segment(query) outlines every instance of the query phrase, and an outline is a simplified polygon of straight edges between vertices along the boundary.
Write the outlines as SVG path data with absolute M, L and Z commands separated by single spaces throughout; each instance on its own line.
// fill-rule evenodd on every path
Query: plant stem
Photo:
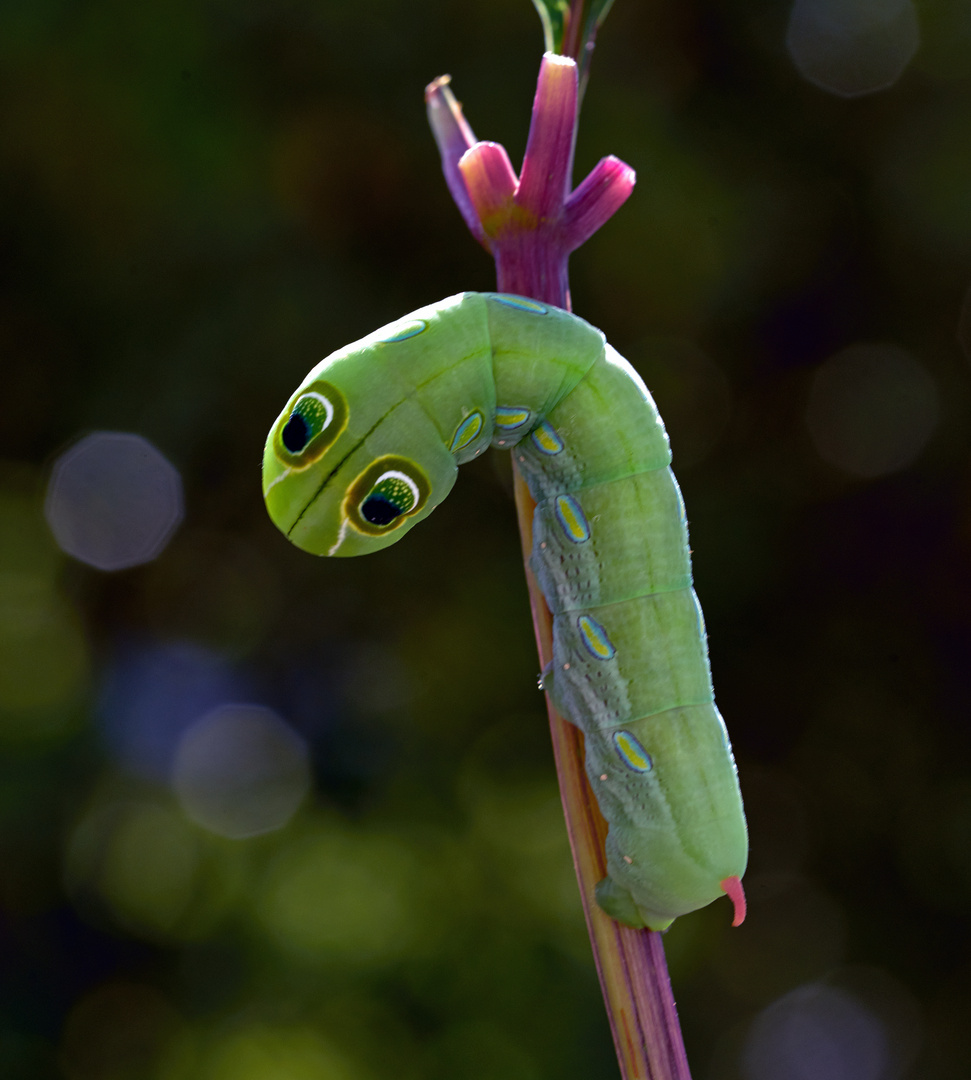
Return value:
M 567 258 L 615 212 L 634 188 L 634 171 L 614 157 L 605 157 L 576 189 L 570 190 L 578 101 L 577 66 L 571 59 L 547 53 L 542 62 L 523 168 L 517 177 L 501 145 L 477 141 L 443 75 L 425 89 L 429 121 L 438 144 L 447 184 L 472 234 L 495 258 L 498 291 L 518 294 L 571 310 Z M 594 887 L 606 875 L 605 842 L 607 828 L 586 775 L 583 733 L 559 715 L 547 698 L 550 726 L 564 812 L 585 915 L 623 1080 L 691 1080 L 659 933 L 628 928 L 607 916 L 595 902 Z M 541 668 L 552 659 L 552 617 L 529 567 L 535 506 L 512 453 L 516 502 L 536 639 Z
M 594 887 L 606 874 L 605 842 L 608 826 L 601 814 L 584 768 L 584 739 L 580 730 L 561 717 L 547 697 L 547 708 L 561 796 L 585 917 L 623 1080 L 691 1080 L 666 963 L 661 933 L 647 930 L 634 930 L 613 920 L 600 909 L 594 897 Z M 515 497 L 536 641 L 541 668 L 552 658 L 552 617 L 527 562 L 532 546 L 533 500 L 513 457 Z

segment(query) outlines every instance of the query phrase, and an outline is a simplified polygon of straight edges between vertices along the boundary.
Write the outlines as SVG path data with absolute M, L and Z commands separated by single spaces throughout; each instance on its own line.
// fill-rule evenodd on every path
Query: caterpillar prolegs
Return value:
M 585 732 L 586 770 L 609 828 L 606 844 L 608 875 L 597 887 L 597 901 L 608 914 L 631 926 L 658 929 L 728 892 L 735 904 L 736 924 L 745 913 L 741 881 L 747 862 L 747 832 L 728 734 L 714 703 L 703 618 L 693 590 L 685 515 L 663 423 L 641 378 L 594 327 L 564 311 L 520 297 L 490 293 L 463 293 L 430 305 L 328 356 L 310 372 L 273 425 L 264 448 L 263 489 L 270 517 L 293 543 L 314 554 L 348 556 L 373 552 L 398 540 L 446 498 L 459 467 L 491 445 L 514 451 L 536 504 L 531 565 L 553 615 L 553 659 L 542 679 L 560 714 Z

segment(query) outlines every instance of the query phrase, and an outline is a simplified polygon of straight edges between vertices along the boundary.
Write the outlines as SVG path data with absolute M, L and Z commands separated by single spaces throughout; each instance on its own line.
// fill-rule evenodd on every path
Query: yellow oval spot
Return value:
M 480 412 L 474 411 L 464 418 L 455 431 L 449 452 L 456 453 L 467 447 L 479 434 L 483 425 L 483 417 Z
M 590 536 L 590 528 L 579 502 L 573 497 L 569 495 L 561 495 L 556 497 L 554 504 L 555 514 L 562 528 L 570 540 L 575 543 L 581 543 L 587 541 Z
M 614 733 L 613 740 L 619 756 L 624 764 L 633 771 L 644 773 L 653 770 L 653 761 L 650 755 L 631 732 L 621 730 Z
M 564 444 L 556 431 L 547 421 L 543 421 L 531 434 L 531 438 L 536 448 L 546 455 L 551 456 L 558 454 L 563 450 Z

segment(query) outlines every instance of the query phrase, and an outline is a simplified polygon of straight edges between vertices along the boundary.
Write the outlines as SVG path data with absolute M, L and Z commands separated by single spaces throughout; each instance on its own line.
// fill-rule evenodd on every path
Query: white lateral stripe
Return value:
M 328 556 L 334 555 L 345 539 L 349 523 L 349 519 L 345 517 L 342 524 L 337 540 L 327 552 Z
M 271 481 L 264 490 L 264 497 L 268 494 L 271 489 L 278 483 L 287 477 L 291 472 L 291 467 L 287 466 L 275 479 Z

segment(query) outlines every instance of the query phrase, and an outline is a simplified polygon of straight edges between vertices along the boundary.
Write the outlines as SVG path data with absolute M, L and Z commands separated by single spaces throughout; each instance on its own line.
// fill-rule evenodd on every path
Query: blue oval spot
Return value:
M 395 343 L 406 340 L 423 332 L 427 329 L 427 322 L 419 319 L 407 323 L 400 329 L 387 337 L 378 340 L 383 343 Z
M 531 313 L 544 315 L 548 313 L 548 309 L 544 306 L 535 301 L 522 297 L 506 294 L 492 294 L 493 299 L 506 306 Z
M 640 773 L 650 772 L 653 768 L 653 760 L 636 737 L 629 731 L 620 730 L 613 733 L 614 745 L 622 762 L 631 770 Z
M 530 420 L 532 413 L 526 406 L 505 406 L 501 405 L 496 407 L 495 420 L 495 427 L 505 431 L 509 431 L 523 426 Z
M 616 654 L 616 650 L 603 626 L 591 617 L 587 615 L 581 615 L 577 620 L 577 625 L 584 645 L 589 653 L 597 659 L 602 660 L 612 659 Z
M 464 418 L 457 428 L 450 446 L 450 452 L 454 454 L 466 448 L 479 434 L 483 425 L 483 416 L 481 412 L 475 411 Z
M 554 508 L 557 519 L 568 538 L 574 543 L 581 543 L 590 539 L 590 528 L 582 508 L 577 500 L 572 495 L 559 495 L 554 502 Z
M 564 443 L 556 431 L 549 422 L 544 419 L 531 434 L 531 439 L 534 445 L 541 453 L 550 456 L 560 453 L 564 447 Z

